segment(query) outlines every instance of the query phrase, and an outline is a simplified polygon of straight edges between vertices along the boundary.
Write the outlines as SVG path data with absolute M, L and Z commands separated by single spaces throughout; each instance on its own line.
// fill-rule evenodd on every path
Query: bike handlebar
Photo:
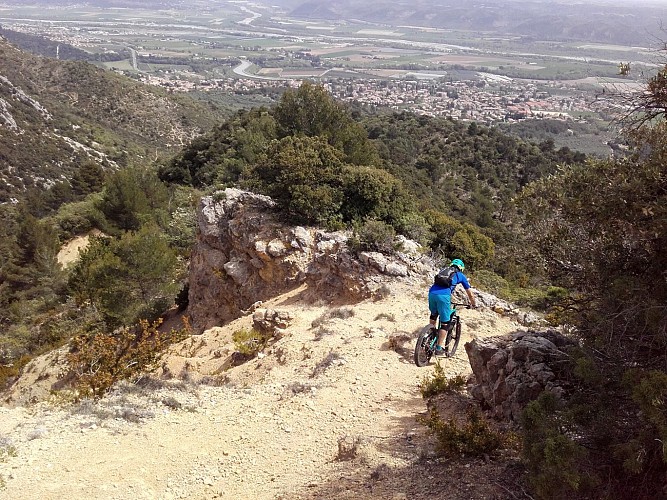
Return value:
M 469 304 L 461 303 L 451 303 L 451 305 L 455 307 L 462 306 L 468 309 L 470 309 L 473 307 Z

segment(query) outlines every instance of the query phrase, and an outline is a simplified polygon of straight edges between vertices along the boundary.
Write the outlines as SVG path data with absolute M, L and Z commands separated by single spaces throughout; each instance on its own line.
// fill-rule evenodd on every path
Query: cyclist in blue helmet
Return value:
M 446 334 L 447 324 L 452 314 L 451 301 L 451 295 L 457 285 L 461 284 L 465 290 L 471 307 L 476 308 L 476 302 L 471 290 L 470 284 L 463 272 L 465 266 L 462 260 L 457 258 L 451 261 L 449 269 L 444 269 L 437 274 L 447 276 L 447 280 L 441 281 L 442 284 L 434 283 L 429 290 L 428 299 L 430 314 L 430 324 L 435 325 L 439 316 L 441 325 L 438 331 L 438 339 L 435 354 L 437 356 L 445 356 L 445 351 L 442 346 Z

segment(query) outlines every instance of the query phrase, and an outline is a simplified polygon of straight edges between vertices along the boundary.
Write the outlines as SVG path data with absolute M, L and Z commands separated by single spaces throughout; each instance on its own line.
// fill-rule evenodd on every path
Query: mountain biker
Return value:
M 445 349 L 441 346 L 446 334 L 447 324 L 452 314 L 451 301 L 452 293 L 458 284 L 461 284 L 465 290 L 472 308 L 476 308 L 476 302 L 471 290 L 470 285 L 466 277 L 462 272 L 465 268 L 463 261 L 457 258 L 452 260 L 450 266 L 452 271 L 449 277 L 451 284 L 450 286 L 442 286 L 435 283 L 429 289 L 428 299 L 430 314 L 430 324 L 434 326 L 439 315 L 440 319 L 440 329 L 438 329 L 438 338 L 435 353 L 436 356 L 445 356 Z

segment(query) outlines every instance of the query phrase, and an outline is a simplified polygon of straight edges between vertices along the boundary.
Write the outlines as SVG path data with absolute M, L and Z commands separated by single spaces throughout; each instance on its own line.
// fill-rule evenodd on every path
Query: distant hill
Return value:
M 643 3 L 631 2 L 625 3 L 609 1 L 592 2 L 516 0 L 496 0 L 492 2 L 481 0 L 378 0 L 366 2 L 359 2 L 352 0 L 280 0 L 271 3 L 287 9 L 290 16 L 311 19 L 342 20 L 355 19 L 394 26 L 411 25 L 451 29 L 469 30 L 519 36 L 534 37 L 541 40 L 580 41 L 626 44 L 638 44 L 655 43 L 655 37 L 661 32 L 660 21 L 667 19 L 667 5 L 648 2 Z
M 27 53 L 10 44 L 5 38 L 0 39 L 0 203 L 18 196 L 28 187 L 48 187 L 55 181 L 70 177 L 81 163 L 90 160 L 106 166 L 171 154 L 194 136 L 211 128 L 217 119 L 211 108 L 184 95 L 170 94 L 161 89 L 150 87 L 113 72 L 104 70 L 86 62 L 60 61 Z
M 93 54 L 80 49 L 68 44 L 55 41 L 43 36 L 29 34 L 19 32 L 4 28 L 0 26 L 0 36 L 5 38 L 9 42 L 21 49 L 30 53 L 47 57 L 56 58 L 63 60 L 80 60 L 84 61 L 101 60 L 119 60 L 126 56 L 117 53 L 109 54 Z

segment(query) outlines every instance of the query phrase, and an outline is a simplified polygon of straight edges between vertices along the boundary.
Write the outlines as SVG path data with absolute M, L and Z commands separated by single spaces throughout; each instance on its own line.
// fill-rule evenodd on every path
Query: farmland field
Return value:
M 610 119 L 595 98 L 604 88 L 636 89 L 646 76 L 657 69 L 654 50 L 643 46 L 569 41 L 557 41 L 473 31 L 406 25 L 396 26 L 351 20 L 333 22 L 292 18 L 281 9 L 244 1 L 216 2 L 193 2 L 187 10 L 175 8 L 158 10 L 100 8 L 80 4 L 67 8 L 24 6 L 0 8 L 1 27 L 26 34 L 41 35 L 88 52 L 92 62 L 152 84 L 167 86 L 171 90 L 192 91 L 203 88 L 211 100 L 217 100 L 216 91 L 245 93 L 265 87 L 283 87 L 305 79 L 320 81 L 339 97 L 359 103 L 490 122 L 530 118 L 533 109 L 558 119 L 594 121 Z M 619 77 L 619 62 L 631 63 L 632 73 Z

